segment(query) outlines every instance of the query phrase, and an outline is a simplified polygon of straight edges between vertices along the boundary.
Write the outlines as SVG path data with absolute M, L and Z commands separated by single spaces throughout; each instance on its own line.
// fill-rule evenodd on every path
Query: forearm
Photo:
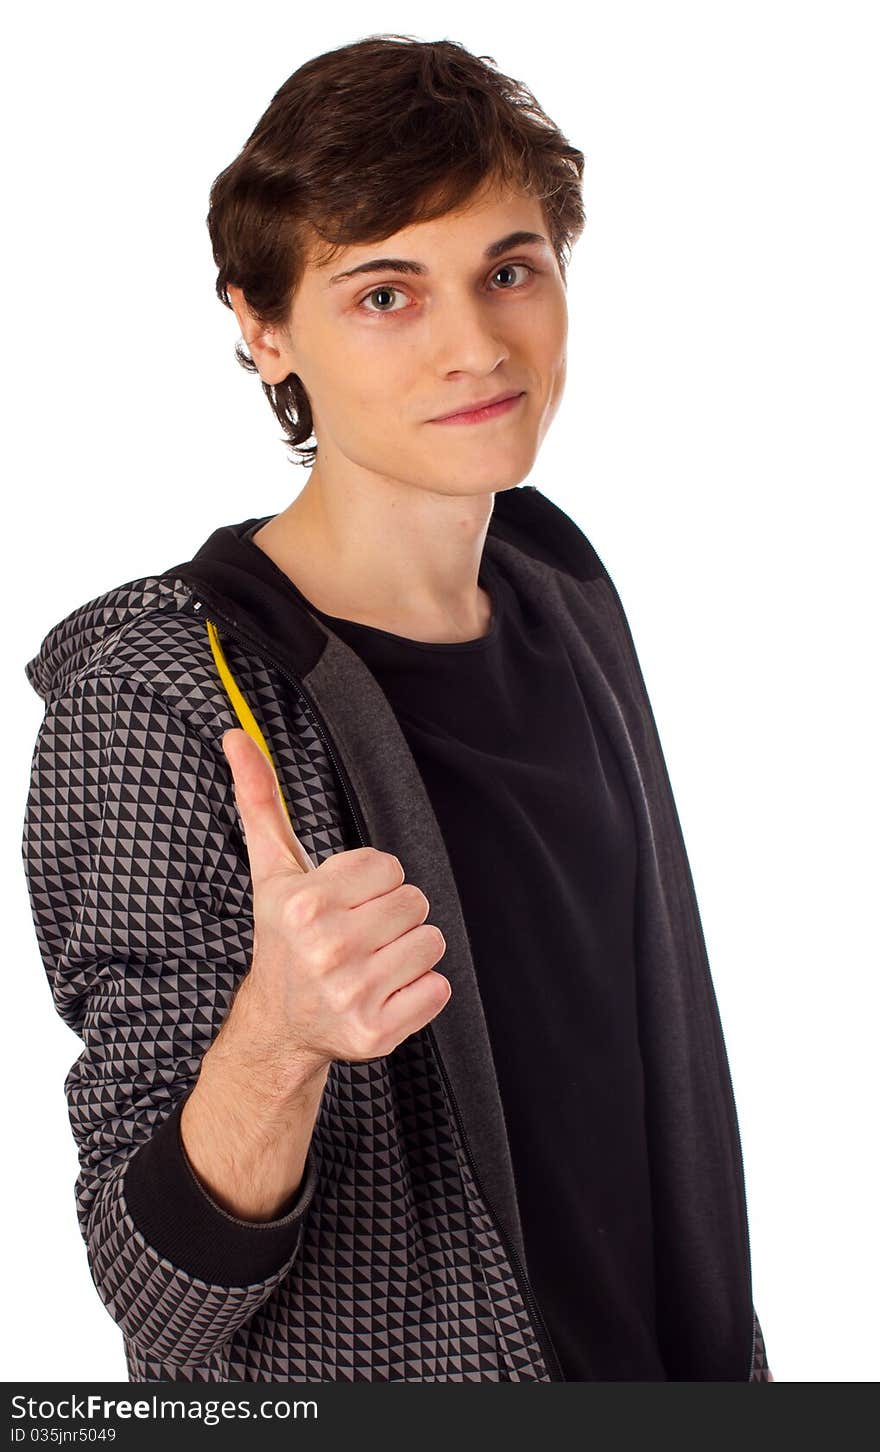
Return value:
M 181 1140 L 192 1169 L 215 1201 L 232 1215 L 244 1220 L 267 1221 L 283 1216 L 298 1192 L 330 1065 L 278 1055 L 269 1044 L 264 1025 L 254 1007 L 246 978 L 241 984 L 225 1022 L 203 1058 L 199 1076 L 183 1108 L 180 1121 Z

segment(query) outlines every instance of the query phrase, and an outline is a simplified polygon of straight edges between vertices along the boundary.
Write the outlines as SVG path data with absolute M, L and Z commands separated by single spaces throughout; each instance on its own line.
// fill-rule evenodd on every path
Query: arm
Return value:
M 250 1007 L 249 974 L 242 982 L 225 1023 L 204 1058 L 196 1085 L 184 1103 L 180 1124 L 186 1158 L 211 1195 L 230 1213 L 248 1220 L 271 1220 L 290 1208 L 303 1177 L 307 1154 L 329 1069 L 329 1062 L 318 1070 L 294 1063 L 276 1067 L 266 1053 L 266 1031 L 258 1016 Z
M 79 680 L 48 706 L 35 747 L 24 825 L 23 856 L 37 937 L 56 1009 L 85 1045 L 64 1083 L 80 1166 L 74 1196 L 95 1288 L 120 1328 L 144 1354 L 184 1364 L 201 1362 L 230 1338 L 287 1274 L 299 1250 L 303 1218 L 316 1187 L 315 1165 L 309 1151 L 292 1205 L 286 1197 L 274 1219 L 231 1214 L 198 1178 L 184 1151 L 179 1125 L 182 1109 L 249 965 L 253 945 L 249 874 L 240 836 L 227 764 L 210 722 L 201 734 L 140 682 L 98 674 Z M 196 1132 L 208 1095 L 193 1122 L 193 1151 L 212 1182 L 214 1178 Z M 280 1196 L 299 1181 L 298 1164 L 291 1162 Z

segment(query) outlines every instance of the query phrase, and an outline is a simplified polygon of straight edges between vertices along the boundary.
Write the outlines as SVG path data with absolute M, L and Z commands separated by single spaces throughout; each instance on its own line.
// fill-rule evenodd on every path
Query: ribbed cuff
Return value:
M 265 1279 L 281 1268 L 297 1249 L 302 1230 L 302 1217 L 316 1189 L 317 1175 L 311 1145 L 307 1154 L 302 1181 L 292 1209 L 279 1219 L 265 1222 L 240 1220 L 217 1204 L 197 1177 L 187 1157 L 180 1134 L 180 1117 L 190 1089 L 148 1141 L 138 1147 L 125 1168 L 123 1190 L 127 1207 L 139 1231 L 150 1246 L 184 1272 L 216 1285 L 247 1286 Z

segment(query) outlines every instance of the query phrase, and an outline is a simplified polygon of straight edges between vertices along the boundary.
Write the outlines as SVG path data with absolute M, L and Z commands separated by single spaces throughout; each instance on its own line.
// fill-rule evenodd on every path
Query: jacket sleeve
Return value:
M 749 1382 L 769 1382 L 774 1380 L 768 1364 L 765 1345 L 761 1327 L 757 1314 L 753 1307 L 754 1339 L 752 1365 Z
M 123 1332 L 146 1355 L 184 1365 L 201 1362 L 218 1349 L 273 1291 L 297 1257 L 305 1214 L 316 1187 L 316 1170 L 310 1147 L 301 1186 L 286 1213 L 271 1222 L 240 1221 L 215 1202 L 190 1167 L 179 1134 L 180 1111 L 250 962 L 253 932 L 250 873 L 230 775 L 215 723 L 186 721 L 144 683 L 99 672 L 75 681 L 47 706 L 34 751 L 24 824 L 22 851 L 36 933 L 56 1010 L 85 1045 L 63 1083 L 80 1160 L 74 1200 L 97 1293 Z

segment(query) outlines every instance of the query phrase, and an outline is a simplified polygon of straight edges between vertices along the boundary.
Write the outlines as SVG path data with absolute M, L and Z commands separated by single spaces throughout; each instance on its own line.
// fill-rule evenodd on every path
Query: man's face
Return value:
M 274 335 L 281 352 L 279 372 L 297 372 L 311 400 L 320 474 L 332 474 L 340 456 L 371 473 L 442 494 L 471 495 L 514 487 L 528 473 L 561 400 L 566 370 L 567 308 L 565 288 L 539 201 L 519 194 L 483 190 L 468 209 L 405 228 L 377 244 L 355 244 L 327 265 L 307 267 L 293 302 L 287 331 Z M 478 422 L 436 422 L 437 417 L 509 391 L 523 394 L 514 405 Z M 539 234 L 543 241 L 507 240 L 517 231 Z

